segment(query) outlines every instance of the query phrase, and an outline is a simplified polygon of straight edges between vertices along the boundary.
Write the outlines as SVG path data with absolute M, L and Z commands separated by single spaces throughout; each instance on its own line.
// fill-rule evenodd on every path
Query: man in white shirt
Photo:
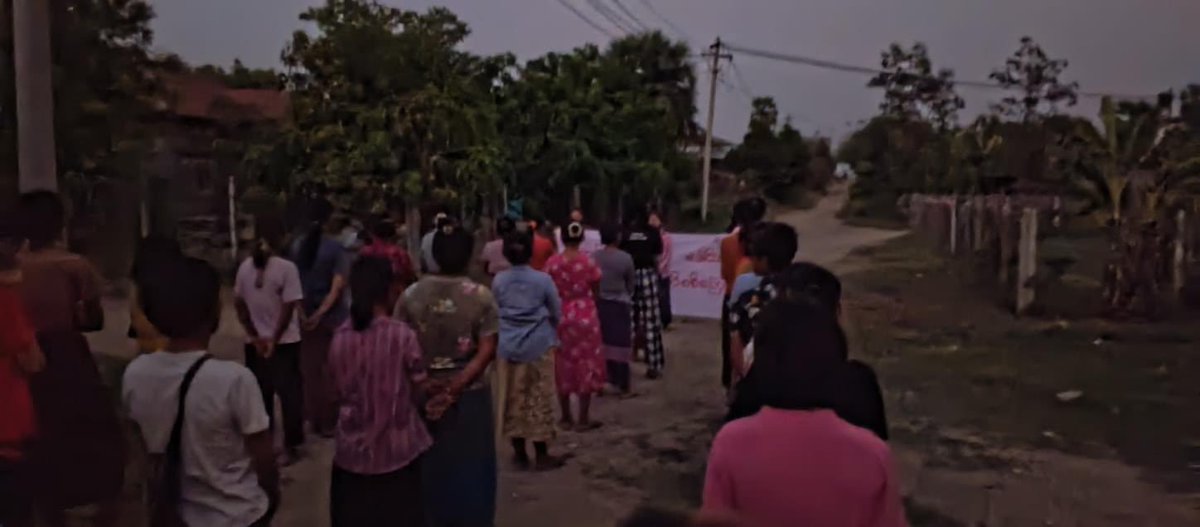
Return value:
M 231 361 L 209 360 L 199 366 L 186 394 L 179 446 L 180 451 L 178 516 L 190 527 L 260 527 L 268 525 L 279 500 L 279 477 L 273 454 L 268 419 L 257 382 L 249 370 Z M 153 455 L 167 452 L 176 418 L 181 388 L 185 374 L 197 361 L 205 357 L 207 344 L 218 323 L 220 310 L 219 278 L 210 265 L 197 259 L 186 259 L 161 270 L 164 276 L 138 293 L 147 317 L 170 341 L 165 351 L 139 356 L 128 367 L 124 375 L 122 397 L 128 413 L 138 426 L 148 452 Z
M 257 378 L 268 417 L 275 424 L 274 403 L 276 392 L 280 396 L 286 454 L 284 464 L 290 464 L 298 458 L 298 448 L 304 441 L 303 391 L 300 355 L 301 334 L 298 320 L 295 314 L 303 295 L 299 272 L 295 264 L 272 254 L 271 244 L 261 240 L 252 256 L 242 263 L 236 275 L 234 289 L 236 312 L 247 337 L 244 353 L 245 364 Z

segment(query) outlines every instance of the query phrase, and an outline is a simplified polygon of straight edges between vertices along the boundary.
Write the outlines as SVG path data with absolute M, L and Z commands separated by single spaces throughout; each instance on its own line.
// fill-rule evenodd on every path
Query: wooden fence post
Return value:
M 951 255 L 957 255 L 958 233 L 958 198 L 956 194 L 951 197 L 949 208 L 950 213 L 949 224 L 949 249 Z
M 999 241 L 999 245 L 998 280 L 1000 284 L 1005 285 L 1009 283 L 1009 271 L 1008 264 L 1011 259 L 1012 249 L 1012 229 L 1010 224 L 1011 210 L 1011 206 L 1009 197 L 1005 196 L 998 216 L 997 225 L 997 233 Z
M 973 200 L 971 217 L 973 221 L 972 228 L 973 228 L 972 245 L 973 251 L 977 253 L 982 250 L 984 243 L 984 222 L 986 218 L 984 196 L 976 195 Z
M 1186 212 L 1183 210 L 1178 210 L 1176 217 L 1176 223 L 1175 238 L 1173 242 L 1172 273 L 1172 281 L 1173 293 L 1178 299 L 1185 284 L 1185 259 L 1186 219 Z
M 1017 316 L 1024 315 L 1035 299 L 1035 290 L 1033 282 L 1037 269 L 1037 251 L 1038 211 L 1033 208 L 1025 208 L 1022 213 L 1020 231 L 1018 273 L 1017 277 L 1016 312 Z

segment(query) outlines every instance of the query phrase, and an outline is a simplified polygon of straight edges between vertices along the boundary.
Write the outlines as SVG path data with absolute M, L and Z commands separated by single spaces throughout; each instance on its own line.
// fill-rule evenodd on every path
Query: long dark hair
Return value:
M 349 285 L 352 302 L 350 312 L 353 329 L 360 332 L 366 330 L 371 324 L 375 317 L 375 307 L 388 304 L 393 276 L 391 265 L 386 259 L 375 257 L 364 257 L 355 262 L 352 267 L 349 279 Z
M 844 389 L 839 382 L 844 376 L 846 339 L 834 313 L 813 298 L 779 298 L 769 304 L 759 316 L 758 327 L 755 336 L 755 360 L 749 375 L 754 377 L 753 383 L 764 405 L 786 409 L 835 409 L 841 399 L 839 390 Z
M 297 266 L 304 271 L 310 269 L 315 261 L 320 247 L 325 227 L 332 215 L 333 209 L 332 205 L 327 199 L 317 198 L 310 203 L 309 219 L 310 223 L 309 229 L 302 240 L 298 253 Z

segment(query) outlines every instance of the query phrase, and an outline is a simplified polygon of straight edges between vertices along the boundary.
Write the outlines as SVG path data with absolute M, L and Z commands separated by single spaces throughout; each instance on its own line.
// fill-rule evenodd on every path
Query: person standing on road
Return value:
M 420 457 L 432 445 L 432 439 L 420 415 L 417 403 L 418 389 L 427 379 L 416 334 L 408 325 L 389 316 L 396 297 L 391 288 L 393 277 L 390 262 L 381 258 L 367 257 L 355 262 L 350 273 L 351 317 L 335 333 L 329 359 L 339 412 L 330 490 L 331 525 L 335 527 L 420 526 L 425 519 L 421 487 Z
M 484 271 L 488 276 L 493 277 L 511 268 L 511 263 L 504 257 L 504 240 L 508 235 L 516 230 L 516 224 L 514 220 L 508 217 L 502 217 L 497 220 L 495 225 L 497 238 L 486 243 L 481 251 L 480 259 Z
M 722 302 L 722 385 L 726 388 L 730 387 L 732 379 L 732 370 L 730 362 L 731 344 L 731 328 L 729 320 L 731 303 L 735 300 L 731 296 L 737 277 L 746 270 L 745 239 L 753 225 L 761 222 L 766 212 L 766 203 L 760 198 L 748 198 L 734 204 L 732 222 L 728 234 L 720 241 L 720 258 L 721 274 L 726 286 L 724 298 Z
M 97 504 L 93 525 L 115 525 L 124 478 L 126 454 L 124 438 L 111 394 L 102 380 L 84 333 L 100 331 L 104 326 L 104 313 L 101 303 L 101 280 L 97 271 L 85 258 L 68 250 L 63 242 L 66 218 L 64 203 L 56 193 L 40 191 L 21 195 L 19 211 L 29 249 L 21 258 L 21 290 L 26 312 L 35 328 L 38 343 L 46 358 L 46 368 L 31 380 L 30 387 L 38 419 L 39 437 L 31 458 L 31 482 L 35 501 L 44 523 L 54 527 L 66 524 L 64 510 L 90 504 Z
M 495 356 L 499 329 L 498 311 L 491 291 L 466 277 L 474 248 L 474 238 L 455 224 L 443 225 L 434 238 L 431 248 L 442 274 L 424 276 L 407 290 L 397 304 L 396 315 L 416 329 L 430 377 L 424 411 L 435 442 L 422 460 L 422 483 L 426 509 L 432 527 L 489 526 L 494 524 L 497 476 L 492 394 L 484 374 Z
M 138 297 L 138 291 L 144 283 L 157 277 L 157 270 L 173 264 L 184 257 L 176 239 L 158 235 L 151 235 L 140 240 L 131 271 L 132 291 L 130 297 L 130 327 L 127 336 L 136 339 L 139 353 L 150 353 L 159 351 L 166 346 L 167 341 L 147 319 L 141 309 Z
M 505 240 L 505 256 L 515 267 L 496 276 L 493 287 L 500 315 L 500 336 L 498 348 L 497 374 L 502 390 L 499 416 L 502 421 L 502 433 L 511 440 L 514 453 L 514 461 L 519 468 L 534 467 L 539 470 L 555 469 L 563 462 L 549 453 L 549 443 L 556 435 L 554 410 L 555 390 L 555 358 L 560 343 L 555 329 L 562 323 L 563 314 L 558 292 L 550 276 L 528 266 L 533 250 L 531 237 L 524 233 L 512 233 Z M 531 464 L 526 442 L 533 442 L 535 458 Z
M 777 289 L 773 283 L 775 276 L 789 268 L 798 249 L 798 236 L 794 228 L 789 225 L 781 223 L 767 223 L 759 227 L 752 227 L 750 245 L 753 249 L 752 265 L 754 273 L 763 277 L 758 286 L 734 301 L 730 310 L 731 346 L 729 359 L 731 364 L 732 386 L 746 374 L 747 369 L 744 358 L 744 350 L 754 337 L 756 326 L 756 316 L 776 297 Z
M 869 430 L 885 441 L 889 438 L 888 427 L 881 387 L 874 371 L 869 365 L 857 360 L 849 360 L 848 345 L 843 331 L 839 339 L 841 347 L 840 358 L 847 361 L 846 378 L 838 395 L 834 409 L 841 418 L 850 423 Z M 841 282 L 831 271 L 812 263 L 802 262 L 793 264 L 773 277 L 772 281 L 779 297 L 810 299 L 837 317 L 841 312 Z M 730 421 L 755 414 L 763 407 L 763 401 L 755 382 L 753 346 L 747 346 L 743 356 L 747 374 L 737 386 L 726 419 Z
M 37 344 L 33 326 L 28 319 L 20 294 L 22 276 L 17 258 L 25 240 L 14 218 L 6 213 L 0 213 L 0 310 L 0 525 L 23 527 L 31 525 L 32 517 L 31 501 L 34 495 L 27 479 L 30 449 L 37 434 L 37 422 L 29 387 L 30 377 L 45 369 L 45 358 Z
M 658 230 L 662 241 L 662 251 L 658 258 L 659 290 L 659 299 L 663 330 L 669 329 L 673 319 L 673 313 L 671 303 L 671 289 L 672 285 L 670 271 L 671 259 L 673 255 L 673 243 L 671 235 L 667 232 L 662 222 L 661 215 L 657 212 L 651 212 L 648 222 L 650 227 Z
M 389 262 L 392 271 L 393 283 L 389 285 L 395 290 L 397 294 L 401 293 L 410 285 L 416 281 L 416 273 L 410 256 L 406 250 L 397 243 L 397 231 L 395 223 L 385 218 L 374 225 L 370 243 L 364 246 L 359 252 L 359 257 L 372 257 L 381 258 Z
M 422 269 L 424 273 L 431 274 L 436 274 L 440 273 L 440 269 L 433 252 L 433 241 L 436 234 L 441 228 L 452 223 L 452 220 L 446 212 L 442 211 L 436 214 L 429 230 L 422 236 L 420 245 Z
M 546 271 L 553 280 L 563 304 L 563 317 L 558 329 L 561 346 L 556 358 L 556 379 L 563 424 L 581 431 L 596 429 L 600 424 L 590 419 L 591 398 L 602 392 L 606 382 L 606 374 L 600 325 L 595 299 L 595 294 L 603 273 L 589 256 L 579 250 L 586 234 L 582 223 L 571 223 L 565 228 L 562 236 L 564 251 L 549 260 Z M 579 408 L 578 419 L 574 418 L 571 409 L 571 396 L 578 398 Z
M 304 443 L 303 384 L 301 368 L 301 331 L 295 315 L 304 297 L 299 272 L 295 264 L 273 254 L 272 243 L 260 239 L 251 257 L 241 264 L 236 274 L 234 286 L 235 306 L 239 320 L 248 337 L 244 352 L 245 364 L 255 376 L 260 388 L 268 417 L 275 424 L 274 407 L 275 396 L 278 392 L 281 404 L 285 451 L 284 464 L 290 464 L 299 458 L 299 447 Z
M 165 351 L 138 356 L 124 372 L 122 400 L 129 415 L 139 428 L 140 436 L 157 465 L 160 478 L 149 485 L 156 507 L 152 514 L 161 520 L 173 515 L 190 527 L 267 527 L 280 501 L 279 475 L 274 456 L 269 420 L 257 382 L 250 370 L 232 361 L 212 360 L 206 349 L 219 321 L 221 309 L 220 280 L 216 271 L 204 261 L 188 258 L 162 271 L 165 279 L 152 282 L 142 291 L 141 300 L 146 316 L 170 340 Z
M 624 397 L 632 394 L 631 366 L 633 351 L 633 331 L 632 302 L 636 281 L 636 271 L 632 257 L 620 249 L 621 231 L 616 225 L 605 225 L 600 232 L 603 248 L 591 256 L 602 273 L 596 303 L 601 331 L 601 336 L 606 365 L 608 382 L 619 390 Z
M 763 310 L 756 340 L 755 377 L 765 407 L 752 416 L 730 422 L 718 432 L 710 452 L 703 494 L 704 511 L 735 514 L 744 524 L 765 527 L 789 527 L 797 525 L 854 525 L 872 527 L 902 527 L 907 524 L 889 446 L 869 431 L 842 420 L 834 411 L 847 376 L 840 329 L 835 315 L 815 301 L 801 296 L 778 299 Z
M 662 239 L 658 230 L 650 227 L 647 222 L 647 216 L 644 211 L 636 210 L 631 213 L 622 242 L 622 249 L 632 257 L 634 262 L 636 278 L 633 300 L 633 313 L 635 332 L 635 350 L 641 350 L 648 365 L 647 378 L 652 380 L 660 378 L 665 367 L 665 351 L 663 346 L 660 301 L 658 290 L 659 282 L 658 259 L 663 249 Z
M 332 435 L 336 417 L 336 408 L 332 401 L 332 392 L 327 365 L 327 356 L 333 333 L 347 318 L 348 312 L 345 290 L 349 264 L 349 258 L 344 248 L 333 236 L 331 220 L 334 206 L 325 200 L 316 200 L 310 204 L 310 224 L 308 232 L 292 245 L 291 256 L 299 271 L 302 288 L 302 316 L 301 363 L 306 415 L 314 432 L 327 438 Z

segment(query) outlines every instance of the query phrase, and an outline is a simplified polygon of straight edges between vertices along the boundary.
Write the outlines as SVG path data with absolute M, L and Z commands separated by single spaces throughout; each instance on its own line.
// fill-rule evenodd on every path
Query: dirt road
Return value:
M 707 448 L 724 410 L 724 396 L 719 381 L 719 328 L 715 321 L 695 320 L 678 322 L 666 335 L 668 362 L 665 378 L 657 381 L 641 380 L 634 385 L 639 396 L 630 400 L 601 399 L 593 413 L 605 426 L 588 434 L 563 433 L 552 448 L 572 456 L 568 466 L 555 472 L 534 474 L 511 470 L 507 446 L 499 445 L 501 463 L 498 525 L 517 527 L 609 527 L 639 504 L 646 503 L 687 509 L 698 505 Z M 835 216 L 845 192 L 840 188 L 812 210 L 779 214 L 777 219 L 794 224 L 801 234 L 801 258 L 836 267 L 853 249 L 886 241 L 899 233 L 844 226 Z M 322 527 L 328 524 L 328 480 L 332 454 L 330 441 L 314 440 L 307 449 L 307 459 L 285 470 L 285 502 L 274 525 L 286 527 Z M 124 304 L 113 300 L 108 307 L 110 330 L 93 338 L 96 349 L 130 358 L 129 345 L 123 334 L 127 318 Z M 220 357 L 240 360 L 240 333 L 230 312 L 213 341 L 213 352 Z

